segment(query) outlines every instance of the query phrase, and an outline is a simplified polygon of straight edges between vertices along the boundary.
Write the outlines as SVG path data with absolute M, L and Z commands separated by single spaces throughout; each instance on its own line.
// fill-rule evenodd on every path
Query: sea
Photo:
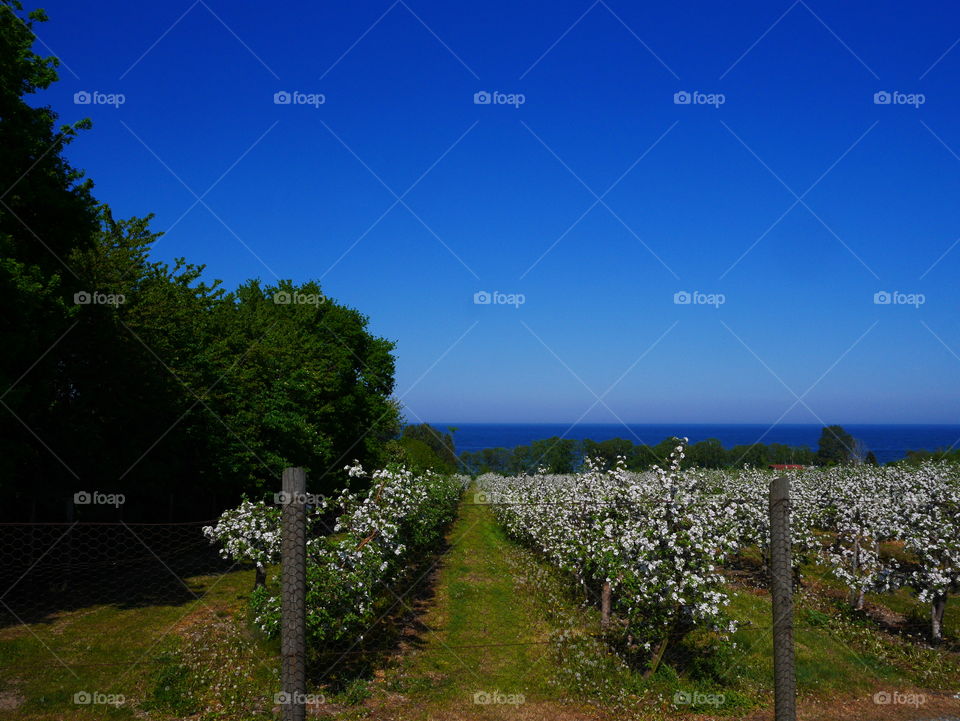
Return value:
M 467 423 L 446 422 L 430 424 L 442 431 L 455 426 L 454 441 L 458 452 L 498 447 L 511 448 L 555 436 L 580 440 L 585 439 L 601 441 L 620 437 L 639 443 L 654 445 L 669 437 L 688 437 L 691 443 L 711 438 L 717 438 L 725 448 L 756 443 L 780 443 L 792 446 L 807 446 L 816 451 L 822 428 L 819 424 L 779 424 L 773 427 L 762 424 L 712 424 L 690 423 L 648 424 L 602 424 L 582 423 L 574 425 L 559 423 Z M 908 450 L 933 450 L 960 447 L 960 425 L 905 424 L 897 425 L 841 424 L 844 428 L 868 450 L 873 451 L 880 464 L 902 459 Z

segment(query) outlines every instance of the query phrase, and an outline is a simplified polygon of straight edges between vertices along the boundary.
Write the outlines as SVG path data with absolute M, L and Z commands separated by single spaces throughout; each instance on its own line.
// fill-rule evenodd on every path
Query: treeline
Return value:
M 453 437 L 456 428 L 450 428 L 446 433 L 426 423 L 404 425 L 402 433 L 395 445 L 391 443 L 393 453 L 401 456 L 407 465 L 418 471 L 432 470 L 441 473 L 454 473 L 460 470 Z
M 522 472 L 532 472 L 541 467 L 552 473 L 571 473 L 580 469 L 586 458 L 598 458 L 604 467 L 611 467 L 621 455 L 630 470 L 644 470 L 662 463 L 676 447 L 678 440 L 674 438 L 666 439 L 656 445 L 636 444 L 628 439 L 616 438 L 603 441 L 564 439 L 554 437 L 511 449 L 495 448 L 460 453 L 460 459 L 465 467 L 476 473 L 491 472 L 511 474 Z M 709 439 L 688 445 L 683 463 L 684 467 L 722 468 L 747 465 L 761 467 L 773 464 L 813 465 L 817 454 L 808 447 L 793 447 L 777 443 L 767 444 L 739 445 L 726 450 L 718 439 Z
M 928 450 L 908 450 L 905 455 L 904 459 L 897 462 L 898 465 L 918 465 L 929 461 L 940 462 L 944 461 L 955 463 L 960 463 L 960 449 L 949 448 L 951 449 L 940 449 L 932 451 Z
M 242 493 L 258 496 L 278 490 L 281 469 L 289 464 L 307 467 L 312 491 L 324 492 L 346 485 L 342 467 L 357 458 L 368 467 L 385 459 L 388 441 L 399 433 L 399 410 L 392 398 L 394 370 L 393 343 L 369 334 L 365 316 L 325 298 L 317 283 L 264 285 L 252 279 L 231 292 L 202 280 L 204 268 L 179 258 L 172 266 L 149 260 L 150 248 L 160 235 L 149 228 L 150 217 L 115 220 L 108 206 L 94 198 L 92 183 L 64 157 L 65 146 L 91 124 L 87 120 L 57 129 L 57 116 L 48 106 L 32 107 L 24 99 L 56 81 L 57 60 L 32 53 L 33 24 L 45 19 L 41 10 L 25 15 L 16 0 L 0 0 L 0 219 L 0 495 L 0 518 L 8 520 L 88 520 L 108 513 L 130 520 L 204 519 L 237 502 Z
M 668 438 L 656 445 L 637 444 L 628 439 L 616 438 L 603 441 L 581 440 L 553 437 L 513 448 L 493 448 L 461 453 L 459 457 L 463 471 L 473 473 L 491 472 L 509 474 L 534 472 L 541 467 L 552 473 L 570 473 L 580 470 L 587 458 L 597 459 L 604 468 L 613 467 L 618 457 L 624 457 L 629 470 L 644 470 L 663 463 L 679 442 L 677 438 Z M 778 443 L 738 445 L 728 449 L 716 438 L 689 444 L 682 463 L 683 467 L 724 468 L 749 466 L 762 467 L 773 465 L 840 465 L 858 463 L 876 463 L 875 456 L 841 427 L 834 425 L 823 428 L 816 452 L 805 446 L 796 447 Z

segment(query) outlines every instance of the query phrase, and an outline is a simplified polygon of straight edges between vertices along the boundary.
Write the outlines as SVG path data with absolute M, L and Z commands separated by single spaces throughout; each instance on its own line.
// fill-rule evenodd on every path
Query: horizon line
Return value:
M 794 422 L 786 423 L 782 422 L 774 423 L 767 421 L 715 422 L 693 421 L 657 421 L 597 422 L 533 421 L 423 421 L 403 423 L 405 425 L 418 425 L 423 422 L 433 426 L 484 425 L 514 426 L 529 425 L 550 425 L 574 427 L 581 426 L 655 426 L 674 425 L 697 426 L 768 426 L 772 427 L 795 426 L 802 426 L 825 427 L 823 423 L 815 422 L 798 423 Z M 854 426 L 927 426 L 960 427 L 960 423 L 926 422 L 838 422 L 827 425 Z

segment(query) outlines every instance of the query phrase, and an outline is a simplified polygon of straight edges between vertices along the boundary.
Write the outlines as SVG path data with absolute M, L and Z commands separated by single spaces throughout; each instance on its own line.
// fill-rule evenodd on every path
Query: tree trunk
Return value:
M 931 630 L 933 641 L 941 641 L 943 638 L 943 621 L 947 598 L 945 593 L 934 598 L 931 608 Z
M 604 581 L 602 588 L 601 603 L 601 627 L 603 630 L 607 630 L 610 624 L 611 606 L 611 587 L 609 581 Z
M 265 568 L 258 564 L 256 566 L 254 589 L 261 587 L 265 587 L 266 583 L 266 572 Z
M 864 592 L 862 587 L 856 587 L 851 590 L 850 602 L 853 610 L 862 610 L 864 602 Z M 860 538 L 858 535 L 854 540 L 852 562 L 852 569 L 854 578 L 858 578 L 858 572 L 860 569 Z
M 649 667 L 643 674 L 643 678 L 648 678 L 655 673 L 661 661 L 669 641 L 669 634 L 663 638 L 657 649 Z

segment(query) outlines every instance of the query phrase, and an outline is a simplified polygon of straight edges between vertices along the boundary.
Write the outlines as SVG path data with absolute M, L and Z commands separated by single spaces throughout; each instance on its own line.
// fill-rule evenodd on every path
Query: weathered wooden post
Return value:
M 306 612 L 305 603 L 306 581 L 306 474 L 304 468 L 285 468 L 282 476 L 281 555 L 281 690 L 282 721 L 305 721 L 306 674 L 305 666 L 306 650 Z
M 611 603 L 612 599 L 611 586 L 609 581 L 605 580 L 602 586 L 601 599 L 601 628 L 605 630 L 609 629 L 611 612 Z
M 793 635 L 793 585 L 791 551 L 789 479 L 784 476 L 771 481 L 769 499 L 770 535 L 770 569 L 773 623 L 774 681 L 775 693 L 775 721 L 796 721 L 796 686 Z

